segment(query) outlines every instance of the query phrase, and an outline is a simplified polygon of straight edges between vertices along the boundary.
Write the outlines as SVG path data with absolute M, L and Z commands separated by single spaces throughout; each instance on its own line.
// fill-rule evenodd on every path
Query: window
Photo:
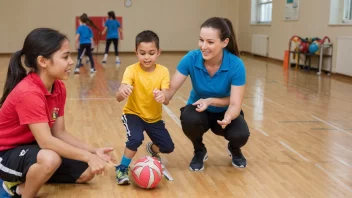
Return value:
M 330 0 L 330 24 L 352 24 L 352 0 Z
M 252 17 L 251 22 L 254 24 L 262 24 L 260 23 L 266 24 L 270 24 L 272 20 L 272 0 L 252 0 Z
M 342 23 L 352 23 L 352 0 L 344 0 L 344 7 L 343 12 Z

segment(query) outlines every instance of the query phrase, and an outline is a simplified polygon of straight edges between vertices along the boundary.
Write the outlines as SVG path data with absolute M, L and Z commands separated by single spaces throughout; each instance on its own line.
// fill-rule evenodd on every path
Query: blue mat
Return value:
M 2 184 L 3 182 L 0 178 L 0 186 L 1 184 L 0 189 L 0 198 L 11 198 L 8 194 L 2 187 Z

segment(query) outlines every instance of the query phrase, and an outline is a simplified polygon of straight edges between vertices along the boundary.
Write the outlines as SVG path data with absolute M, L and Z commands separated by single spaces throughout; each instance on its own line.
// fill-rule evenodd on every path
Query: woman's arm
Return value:
M 176 92 L 181 86 L 185 81 L 187 78 L 188 77 L 182 74 L 178 71 L 176 71 L 172 77 L 170 83 L 170 88 L 167 90 L 163 90 L 164 96 L 165 94 L 165 99 L 164 104 L 168 104 L 169 102 L 172 98 Z
M 242 106 L 242 104 L 244 96 L 245 86 L 236 86 L 232 85 L 231 87 L 230 102 L 229 106 L 226 112 L 225 113 L 224 118 L 222 121 L 218 121 L 219 124 L 224 128 L 233 120 L 237 118 L 240 114 Z

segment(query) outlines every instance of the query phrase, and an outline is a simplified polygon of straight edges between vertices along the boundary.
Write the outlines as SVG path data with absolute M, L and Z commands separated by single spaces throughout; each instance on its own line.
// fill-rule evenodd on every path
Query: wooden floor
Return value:
M 191 172 L 188 167 L 193 154 L 192 145 L 181 130 L 179 120 L 179 108 L 185 105 L 191 86 L 189 79 L 178 92 L 170 104 L 164 108 L 163 118 L 177 148 L 171 155 L 162 155 L 168 169 L 176 180 L 172 182 L 163 179 L 157 188 L 152 190 L 143 190 L 134 184 L 127 186 L 118 186 L 115 181 L 114 169 L 110 168 L 107 175 L 97 177 L 87 185 L 46 185 L 39 193 L 39 197 L 83 197 L 87 198 L 124 197 L 264 197 L 272 198 L 279 197 L 352 197 L 352 80 L 348 78 L 323 75 L 319 77 L 313 72 L 291 69 L 285 72 L 280 65 L 244 56 L 243 58 L 247 71 L 247 84 L 243 108 L 251 133 L 248 144 L 242 149 L 249 166 L 245 169 L 238 169 L 231 166 L 231 160 L 226 151 L 226 140 L 209 132 L 205 136 L 204 142 L 208 150 L 209 159 L 205 164 L 205 170 L 201 172 Z M 126 134 L 120 118 L 124 103 L 119 103 L 113 98 L 119 86 L 125 67 L 137 61 L 133 54 L 123 54 L 121 67 L 117 69 L 113 63 L 103 66 L 97 62 L 97 73 L 91 77 L 87 69 L 79 75 L 73 75 L 65 82 L 68 91 L 65 119 L 68 130 L 81 139 L 96 146 L 111 146 L 115 148 L 114 156 L 120 161 L 126 139 Z M 159 63 L 169 67 L 171 75 L 184 53 L 163 53 L 159 59 Z M 2 90 L 6 74 L 9 56 L 0 56 L 0 86 Z M 146 155 L 145 144 L 149 138 L 147 137 L 134 160 Z M 110 56 L 108 61 L 113 62 L 114 57 Z M 95 61 L 100 62 L 101 56 Z

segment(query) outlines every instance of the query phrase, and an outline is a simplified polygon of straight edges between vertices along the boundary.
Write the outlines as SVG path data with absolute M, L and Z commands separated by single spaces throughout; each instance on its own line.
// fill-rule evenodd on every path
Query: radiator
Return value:
M 269 37 L 266 35 L 252 35 L 252 46 L 251 50 L 252 54 L 254 54 L 262 56 L 268 57 Z
M 335 72 L 341 74 L 349 76 L 352 76 L 352 37 L 337 37 L 337 50 L 336 67 Z

